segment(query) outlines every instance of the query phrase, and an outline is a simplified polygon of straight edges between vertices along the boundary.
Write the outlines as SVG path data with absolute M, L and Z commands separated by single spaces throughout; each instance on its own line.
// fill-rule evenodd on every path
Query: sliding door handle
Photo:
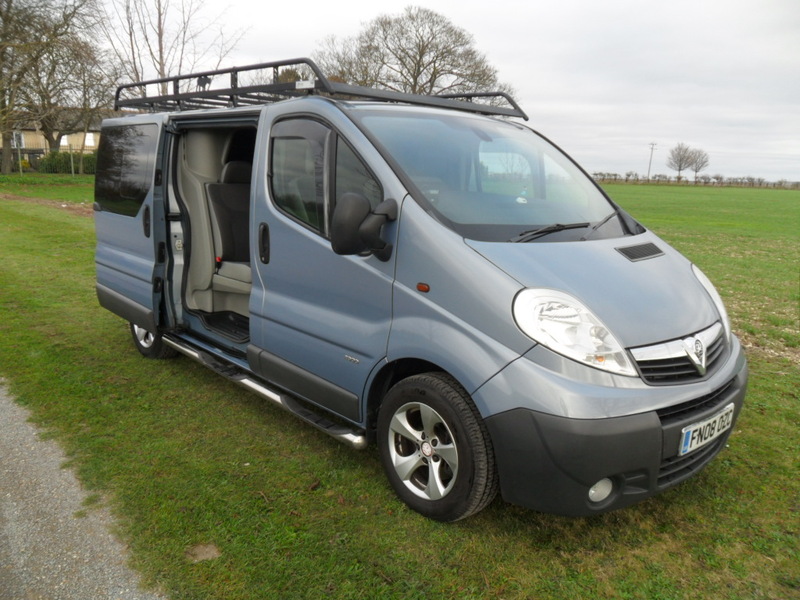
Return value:
M 264 264 L 268 264 L 270 259 L 270 244 L 269 227 L 267 224 L 262 222 L 259 226 L 258 239 L 258 248 L 260 261 Z

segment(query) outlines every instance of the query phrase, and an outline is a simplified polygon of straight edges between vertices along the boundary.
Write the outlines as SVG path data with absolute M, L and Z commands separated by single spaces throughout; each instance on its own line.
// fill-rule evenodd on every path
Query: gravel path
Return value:
M 27 421 L 29 414 L 25 409 L 13 402 L 0 378 L 0 600 L 164 600 L 165 596 L 140 591 L 138 575 L 126 566 L 126 549 L 109 531 L 113 521 L 107 510 L 100 507 L 85 508 L 82 503 L 87 495 L 71 471 L 60 467 L 67 460 L 56 442 L 40 440 L 36 427 Z M 84 511 L 85 516 L 75 516 L 77 511 Z

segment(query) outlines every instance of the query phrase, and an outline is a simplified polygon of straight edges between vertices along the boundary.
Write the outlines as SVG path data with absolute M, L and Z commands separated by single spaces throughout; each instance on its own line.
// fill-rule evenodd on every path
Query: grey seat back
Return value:
M 231 161 L 224 166 L 218 183 L 207 183 L 206 187 L 214 230 L 216 256 L 224 262 L 250 262 L 250 251 L 249 228 L 251 164 L 243 161 Z

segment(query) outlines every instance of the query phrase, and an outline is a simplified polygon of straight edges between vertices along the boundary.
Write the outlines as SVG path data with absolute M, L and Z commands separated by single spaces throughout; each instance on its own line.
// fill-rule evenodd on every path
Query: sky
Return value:
M 230 33 L 238 31 L 243 36 L 222 66 L 241 65 L 313 55 L 328 35 L 344 38 L 358 34 L 369 21 L 382 14 L 399 14 L 412 3 L 436 11 L 473 36 L 475 45 L 498 71 L 498 79 L 516 89 L 515 98 L 531 119 L 527 124 L 555 142 L 589 172 L 647 173 L 652 150 L 651 174 L 677 174 L 665 165 L 670 149 L 681 142 L 706 151 L 711 162 L 703 174 L 800 181 L 800 2 L 796 0 L 509 0 L 489 3 L 485 0 L 349 1 L 312 0 L 257 3 L 232 0 L 206 0 L 203 14 Z

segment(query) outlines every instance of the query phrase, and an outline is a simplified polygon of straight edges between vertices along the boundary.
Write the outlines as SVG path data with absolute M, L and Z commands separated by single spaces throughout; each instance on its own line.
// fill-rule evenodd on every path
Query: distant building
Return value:
M 21 160 L 26 162 L 31 168 L 36 169 L 38 161 L 51 150 L 48 146 L 46 139 L 36 121 L 27 121 L 21 120 L 18 128 L 13 131 L 11 138 L 11 147 L 13 151 L 14 164 Z M 86 133 L 80 132 L 65 134 L 61 139 L 59 148 L 51 149 L 66 152 L 82 152 L 86 154 L 90 154 L 96 151 L 99 143 L 100 135 L 100 126 L 102 119 L 105 115 L 99 115 L 93 122 Z M 0 139 L 0 149 L 4 146 L 1 138 Z

